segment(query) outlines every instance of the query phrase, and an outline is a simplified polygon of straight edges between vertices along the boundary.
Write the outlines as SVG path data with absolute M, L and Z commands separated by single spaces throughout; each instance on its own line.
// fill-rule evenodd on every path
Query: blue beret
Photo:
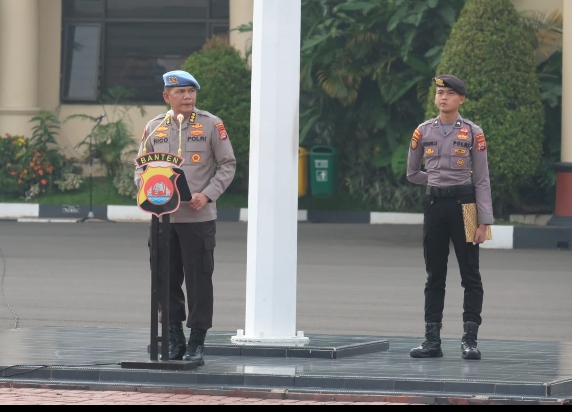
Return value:
M 192 75 L 184 71 L 178 70 L 176 71 L 172 71 L 164 74 L 163 77 L 166 87 L 185 87 L 192 86 L 199 90 L 200 90 L 200 86 L 196 79 Z

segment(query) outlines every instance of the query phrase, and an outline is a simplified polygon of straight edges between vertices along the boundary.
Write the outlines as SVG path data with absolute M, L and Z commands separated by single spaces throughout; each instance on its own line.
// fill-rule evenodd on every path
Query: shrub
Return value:
M 251 83 L 251 72 L 246 59 L 241 56 L 239 52 L 222 39 L 213 37 L 204 47 L 201 51 L 190 56 L 183 65 L 182 69 L 194 75 L 200 84 L 202 89 L 198 92 L 197 109 L 205 110 L 222 119 L 230 136 L 237 161 L 237 168 L 235 178 L 232 186 L 235 191 L 245 191 L 248 187 L 248 157 L 250 137 Z
M 0 185 L 3 195 L 12 198 L 25 198 L 28 200 L 45 191 L 48 187 L 52 177 L 53 171 L 53 166 L 47 157 L 47 154 L 31 146 L 29 139 L 19 136 L 6 135 L 6 137 L 0 139 L 0 151 L 3 155 L 3 161 L 0 165 Z
M 132 163 L 127 165 L 123 165 L 118 174 L 114 177 L 113 182 L 114 187 L 115 187 L 120 195 L 135 199 L 137 198 L 138 190 L 136 185 L 134 181 L 134 171 Z
M 438 74 L 451 73 L 464 80 L 468 88 L 468 98 L 462 109 L 461 115 L 481 126 L 487 136 L 489 145 L 489 161 L 495 213 L 506 213 L 509 205 L 518 199 L 518 189 L 531 181 L 537 169 L 542 153 L 544 114 L 540 98 L 539 84 L 533 49 L 519 15 L 510 0 L 469 0 L 452 30 L 451 35 L 444 48 L 442 61 L 437 70 Z M 430 93 L 427 117 L 435 117 L 438 113 L 433 101 L 434 93 Z

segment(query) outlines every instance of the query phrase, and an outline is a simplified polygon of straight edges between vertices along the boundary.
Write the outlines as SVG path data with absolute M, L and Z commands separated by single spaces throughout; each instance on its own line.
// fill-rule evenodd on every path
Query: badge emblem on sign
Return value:
M 181 200 L 179 191 L 177 185 L 177 179 L 181 176 L 172 169 L 175 168 L 180 168 L 184 161 L 184 159 L 168 153 L 151 153 L 135 159 L 138 167 L 144 168 L 144 172 L 140 175 L 142 183 L 137 198 L 138 205 L 141 210 L 159 217 L 166 214 L 174 213 L 179 209 Z

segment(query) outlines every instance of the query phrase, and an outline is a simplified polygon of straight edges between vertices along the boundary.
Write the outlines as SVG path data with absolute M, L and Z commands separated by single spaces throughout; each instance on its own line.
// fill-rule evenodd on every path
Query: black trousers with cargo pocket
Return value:
M 169 263 L 170 283 L 169 317 L 170 323 L 181 323 L 185 321 L 188 328 L 195 329 L 208 330 L 212 328 L 214 297 L 212 276 L 214 271 L 214 251 L 216 244 L 216 221 L 195 223 L 174 223 L 170 224 L 169 238 L 170 242 L 170 259 Z M 186 287 L 186 303 L 183 288 L 184 283 Z M 150 236 L 149 240 L 150 254 L 152 245 Z M 160 239 L 162 235 L 162 225 L 160 225 Z M 159 280 L 159 292 L 161 289 L 161 285 Z M 161 319 L 161 312 L 158 317 Z
M 426 196 L 424 203 L 424 217 L 423 240 L 427 277 L 425 289 L 425 323 L 441 323 L 443 318 L 448 262 L 451 241 L 455 252 L 461 275 L 462 285 L 464 289 L 463 322 L 471 321 L 480 325 L 482 321 L 481 315 L 484 295 L 482 281 L 479 266 L 480 247 L 466 242 L 462 210 L 462 204 L 475 203 L 475 196 L 474 194 L 455 197 L 440 197 Z

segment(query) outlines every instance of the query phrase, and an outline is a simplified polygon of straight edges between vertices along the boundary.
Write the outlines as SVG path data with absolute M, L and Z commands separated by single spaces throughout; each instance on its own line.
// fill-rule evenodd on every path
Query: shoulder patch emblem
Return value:
M 483 152 L 487 151 L 487 143 L 484 141 L 478 143 L 478 150 L 479 152 Z
M 484 141 L 486 140 L 485 135 L 486 134 L 482 133 L 475 136 L 475 137 L 478 142 Z
M 225 127 L 223 123 L 221 122 L 216 124 L 215 125 L 215 126 L 219 131 L 220 140 L 226 141 L 229 137 Z

